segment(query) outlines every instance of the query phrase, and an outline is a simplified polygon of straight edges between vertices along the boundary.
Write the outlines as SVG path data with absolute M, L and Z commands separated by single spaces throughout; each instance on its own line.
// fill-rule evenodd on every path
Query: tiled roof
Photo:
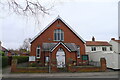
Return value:
M 115 41 L 119 43 L 120 43 L 120 40 L 113 40 Z
M 86 41 L 86 45 L 89 46 L 111 46 L 108 42 L 104 41 Z

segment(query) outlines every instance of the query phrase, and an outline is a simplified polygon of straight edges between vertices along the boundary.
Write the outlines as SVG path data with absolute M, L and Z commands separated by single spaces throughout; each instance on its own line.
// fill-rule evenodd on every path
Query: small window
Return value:
M 92 52 L 93 51 L 96 51 L 96 47 L 91 47 Z
M 78 51 L 77 49 L 77 58 L 80 58 L 80 47 L 77 47 Z
M 110 51 L 112 51 L 112 47 L 110 47 Z
M 39 45 L 36 49 L 36 57 L 39 58 L 40 58 L 40 47 Z
M 106 47 L 102 47 L 102 51 L 107 51 Z

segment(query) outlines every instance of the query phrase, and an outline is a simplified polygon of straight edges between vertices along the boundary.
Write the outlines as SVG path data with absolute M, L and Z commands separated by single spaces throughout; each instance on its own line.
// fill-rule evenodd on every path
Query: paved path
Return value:
M 49 78 L 54 78 L 52 77 L 57 78 L 71 78 L 69 77 L 76 78 L 118 78 L 118 74 L 119 76 L 120 74 L 117 73 L 119 72 L 88 72 L 90 73 L 86 72 L 88 73 L 15 73 L 7 74 L 3 74 L 3 77 L 8 78 L 42 78 L 40 77 Z

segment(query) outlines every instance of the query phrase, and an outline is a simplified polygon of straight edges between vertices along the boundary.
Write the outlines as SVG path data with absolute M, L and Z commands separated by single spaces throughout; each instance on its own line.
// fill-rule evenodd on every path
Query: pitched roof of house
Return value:
M 30 41 L 33 42 L 38 36 L 39 38 L 39 34 L 40 36 L 45 30 L 49 28 L 49 26 L 51 26 L 55 21 L 59 19 L 66 25 L 67 25 L 68 28 L 77 35 L 79 39 L 83 41 L 85 44 L 85 40 L 78 34 L 77 33 L 77 32 L 73 30 L 71 26 L 69 25 L 58 15 L 58 17 L 57 17 L 49 24 L 41 31 Z
M 106 41 L 86 41 L 86 46 L 112 46 Z
M 120 43 L 120 40 L 114 40 L 115 42 Z
M 77 45 L 74 44 L 76 43 L 64 43 L 60 42 L 58 43 L 43 43 L 42 47 L 43 51 L 49 51 L 50 49 L 51 53 L 57 46 L 61 44 L 67 49 L 69 49 L 67 50 L 71 52 L 72 51 L 77 51 L 78 50 Z

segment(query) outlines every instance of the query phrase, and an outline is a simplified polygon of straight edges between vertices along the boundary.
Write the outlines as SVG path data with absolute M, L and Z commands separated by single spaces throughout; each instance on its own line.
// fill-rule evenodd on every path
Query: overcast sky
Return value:
M 96 40 L 101 41 L 111 41 L 109 40 L 113 37 L 117 38 L 118 36 L 118 0 L 81 0 L 69 1 L 71 0 L 64 1 L 60 0 L 60 2 L 57 2 L 55 5 L 54 9 L 52 9 L 51 14 L 41 18 L 41 25 L 37 27 L 33 22 L 32 20 L 27 21 L 25 17 L 19 16 L 14 14 L 10 14 L 6 15 L 3 13 L 7 13 L 5 11 L 0 14 L 0 39 L 3 43 L 2 45 L 7 48 L 9 49 L 10 48 L 16 49 L 20 47 L 20 45 L 22 45 L 24 39 L 27 38 L 32 38 L 39 32 L 48 24 L 53 20 L 59 15 L 60 15 L 62 19 L 70 25 L 83 39 L 87 41 L 91 40 L 92 36 L 95 36 Z

